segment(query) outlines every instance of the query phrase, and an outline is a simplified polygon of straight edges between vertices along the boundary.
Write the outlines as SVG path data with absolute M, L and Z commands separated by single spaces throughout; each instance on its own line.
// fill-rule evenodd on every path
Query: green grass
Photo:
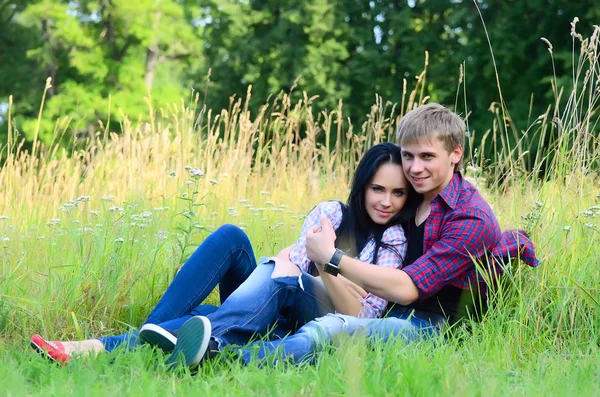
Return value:
M 368 349 L 362 338 L 340 340 L 331 352 L 320 355 L 315 365 L 242 366 L 237 362 L 219 362 L 203 366 L 197 375 L 166 372 L 163 357 L 145 348 L 74 360 L 68 367 L 58 367 L 41 359 L 27 344 L 33 332 L 54 339 L 81 339 L 123 332 L 140 326 L 190 252 L 209 232 L 225 222 L 241 225 L 249 234 L 257 256 L 272 254 L 295 241 L 304 215 L 321 199 L 345 199 L 352 169 L 367 146 L 392 138 L 398 117 L 396 108 L 378 101 L 365 125 L 353 135 L 341 111 L 313 115 L 309 98 L 293 105 L 283 93 L 252 116 L 240 101 L 218 115 L 197 108 L 198 101 L 144 125 L 123 120 L 123 135 L 100 132 L 95 139 L 80 144 L 81 149 L 69 157 L 57 147 L 38 147 L 35 161 L 16 144 L 17 131 L 9 130 L 10 145 L 0 150 L 0 269 L 0 395 L 154 395 L 199 393 L 209 395 L 480 395 L 600 395 L 600 240 L 599 236 L 600 190 L 597 167 L 600 157 L 597 142 L 599 92 L 595 89 L 598 61 L 589 55 L 600 34 L 583 48 L 575 76 L 581 79 L 587 70 L 595 71 L 570 95 L 564 110 L 556 103 L 527 129 L 518 147 L 501 137 L 515 135 L 514 123 L 498 119 L 479 148 L 472 148 L 467 173 L 491 204 L 503 228 L 526 228 L 534 241 L 541 264 L 536 270 L 516 263 L 506 270 L 505 282 L 492 298 L 493 307 L 481 323 L 449 333 L 447 340 L 426 341 L 406 346 L 399 342 Z M 412 99 L 400 109 L 409 109 L 421 102 L 422 78 L 406 97 Z M 480 154 L 492 144 L 499 159 L 493 166 Z M 560 136 L 552 146 L 539 145 L 535 155 L 528 152 L 545 136 Z M 536 167 L 528 174 L 526 164 L 540 165 L 543 159 L 548 174 L 540 177 Z M 193 167 L 201 168 L 206 174 L 194 179 Z M 217 303 L 214 294 L 207 301 Z

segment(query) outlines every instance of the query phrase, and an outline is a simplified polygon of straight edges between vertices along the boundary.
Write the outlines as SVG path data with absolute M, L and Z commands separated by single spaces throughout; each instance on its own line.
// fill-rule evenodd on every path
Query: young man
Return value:
M 437 334 L 444 324 L 454 324 L 469 315 L 477 317 L 485 307 L 488 287 L 483 281 L 484 277 L 477 269 L 477 262 L 493 276 L 501 271 L 500 264 L 511 258 L 519 257 L 530 266 L 538 265 L 532 243 L 522 231 L 511 231 L 502 233 L 489 205 L 472 185 L 463 178 L 460 172 L 465 136 L 465 125 L 460 117 L 439 104 L 428 104 L 408 112 L 399 123 L 397 138 L 402 152 L 403 172 L 412 185 L 423 197 L 415 218 L 405 225 L 408 242 L 408 250 L 403 269 L 382 268 L 353 259 L 334 248 L 335 234 L 331 225 L 325 218 L 321 219 L 321 225 L 308 234 L 306 244 L 308 257 L 316 264 L 324 281 L 339 273 L 367 291 L 397 304 L 390 305 L 387 317 L 379 320 L 364 319 L 338 314 L 331 314 L 307 323 L 294 334 L 283 339 L 270 342 L 256 341 L 253 348 L 239 350 L 243 361 L 249 361 L 254 351 L 260 359 L 271 353 L 298 361 L 309 359 L 337 335 L 344 333 L 349 334 L 359 331 L 374 339 L 386 340 L 391 337 L 401 337 L 408 341 Z

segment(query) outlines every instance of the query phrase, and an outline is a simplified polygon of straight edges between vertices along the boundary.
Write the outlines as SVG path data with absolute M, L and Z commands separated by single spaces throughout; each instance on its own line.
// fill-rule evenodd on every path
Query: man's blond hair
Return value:
M 466 128 L 465 124 L 461 117 L 444 106 L 436 103 L 433 103 L 420 106 L 410 111 L 403 116 L 400 121 L 397 130 L 397 141 L 400 146 L 406 145 L 423 140 L 429 140 L 434 137 L 438 137 L 450 153 L 459 146 L 464 148 Z M 455 170 L 460 170 L 462 167 L 462 156 L 460 160 L 455 166 Z

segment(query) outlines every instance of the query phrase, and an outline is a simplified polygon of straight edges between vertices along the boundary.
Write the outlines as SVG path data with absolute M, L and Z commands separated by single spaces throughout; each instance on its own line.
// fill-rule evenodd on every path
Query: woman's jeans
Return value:
M 182 324 L 194 315 L 206 315 L 217 309 L 214 305 L 200 305 L 218 284 L 220 293 L 220 299 L 223 303 L 251 274 L 256 267 L 255 256 L 250 242 L 246 234 L 238 227 L 231 225 L 224 225 L 207 237 L 204 241 L 184 264 L 171 283 L 164 294 L 150 314 L 145 323 L 159 324 L 163 328 L 174 330 L 179 329 Z M 111 351 L 121 344 L 126 342 L 129 348 L 139 345 L 138 331 L 120 335 L 99 338 L 107 351 Z

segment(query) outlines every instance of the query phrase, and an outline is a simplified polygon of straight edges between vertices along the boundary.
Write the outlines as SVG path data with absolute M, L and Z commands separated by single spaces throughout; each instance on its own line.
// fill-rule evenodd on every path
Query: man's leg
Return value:
M 411 316 L 404 318 L 389 317 L 382 319 L 367 319 L 337 314 L 329 314 L 324 317 L 319 318 L 306 324 L 295 333 L 281 340 L 269 341 L 258 341 L 238 350 L 243 362 L 247 363 L 254 359 L 262 360 L 269 357 L 289 359 L 294 362 L 301 362 L 314 359 L 315 355 L 320 352 L 342 335 L 353 335 L 362 333 L 372 342 L 386 342 L 392 338 L 400 338 L 408 342 L 439 335 L 439 330 L 428 321 Z
M 219 284 L 221 302 L 225 301 L 230 294 L 245 281 L 256 267 L 253 249 L 247 235 L 238 227 L 231 225 L 223 225 L 204 240 L 182 267 L 169 286 L 164 294 L 150 314 L 145 323 L 159 324 L 169 320 L 180 318 L 189 313 L 201 303 L 210 294 L 217 284 Z

